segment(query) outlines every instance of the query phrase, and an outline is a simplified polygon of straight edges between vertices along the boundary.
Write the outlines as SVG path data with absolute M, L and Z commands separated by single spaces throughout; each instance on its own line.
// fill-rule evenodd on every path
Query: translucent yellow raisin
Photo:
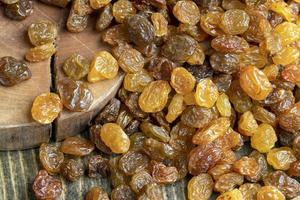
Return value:
M 175 94 L 170 103 L 168 107 L 168 112 L 166 116 L 166 120 L 170 123 L 172 123 L 177 117 L 181 115 L 181 114 L 185 108 L 184 102 L 184 98 L 183 95 L 177 94 Z
M 216 106 L 221 116 L 226 117 L 230 117 L 231 115 L 231 110 L 232 108 L 230 103 L 229 98 L 225 93 L 221 93 L 223 94 L 220 94 L 216 102 Z
M 257 150 L 261 153 L 266 153 L 270 151 L 274 146 L 276 141 L 277 141 L 277 137 L 274 129 L 271 125 L 263 123 L 259 125 L 259 126 L 254 132 L 251 138 L 251 147 Z
M 209 108 L 213 107 L 218 98 L 219 94 L 217 86 L 213 83 L 211 79 L 207 78 L 200 80 L 197 86 L 195 96 L 195 100 L 197 104 L 197 105 Z
M 42 124 L 49 124 L 53 122 L 58 116 L 61 111 L 62 111 L 63 107 L 62 103 L 58 95 L 54 93 L 43 93 L 35 98 L 31 110 L 32 118 L 36 121 Z
M 116 77 L 119 69 L 119 66 L 117 61 L 109 52 L 105 51 L 100 51 L 95 54 L 94 58 L 91 63 L 90 68 L 90 70 L 88 74 L 88 81 L 93 83 L 103 79 L 112 79 Z

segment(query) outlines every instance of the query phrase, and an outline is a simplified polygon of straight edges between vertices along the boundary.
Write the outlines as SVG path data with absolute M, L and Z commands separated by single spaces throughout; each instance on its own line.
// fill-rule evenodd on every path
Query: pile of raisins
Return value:
M 62 67 L 68 78 L 58 84 L 58 94 L 43 94 L 35 100 L 32 109 L 32 117 L 41 123 L 50 123 L 57 117 L 63 106 L 72 111 L 84 111 L 89 109 L 93 99 L 92 93 L 82 80 L 92 83 L 116 77 L 120 69 L 125 72 L 123 84 L 116 97 L 109 102 L 95 119 L 91 127 L 89 140 L 77 137 L 68 138 L 60 144 L 43 144 L 40 148 L 40 159 L 44 169 L 39 172 L 32 187 L 38 199 L 53 199 L 58 197 L 63 191 L 61 181 L 52 175 L 60 174 L 70 181 L 75 181 L 87 171 L 91 178 L 110 177 L 113 188 L 110 198 L 114 200 L 158 200 L 163 199 L 160 187 L 165 184 L 171 184 L 192 174 L 187 186 L 187 199 L 192 200 L 208 200 L 213 192 L 218 193 L 217 200 L 270 200 L 299 199 L 300 193 L 300 37 L 300 0 L 138 0 L 73 0 L 71 10 L 67 22 L 67 29 L 72 32 L 81 32 L 87 27 L 89 16 L 95 11 L 99 12 L 95 30 L 101 31 L 102 40 L 111 46 L 111 51 L 98 51 L 91 61 L 78 54 L 70 55 Z M 31 42 L 35 47 L 26 54 L 26 59 L 33 62 L 41 60 L 55 53 L 54 41 L 57 35 L 52 26 L 45 22 L 39 22 L 30 28 L 29 35 Z M 25 80 L 30 74 L 21 62 L 7 58 L 0 60 L 0 71 L 8 73 L 7 78 L 0 77 L 0 84 L 12 84 Z M 109 195 L 100 187 L 95 187 L 87 194 L 86 199 L 109 199 Z M 7 72 L 5 63 L 10 63 L 21 68 L 25 78 L 10 79 L 16 72 Z M 42 0 L 49 4 L 65 7 L 68 2 L 59 0 Z M 86 156 L 87 160 L 84 164 L 76 158 Z M 49 33 L 45 37 L 40 30 Z

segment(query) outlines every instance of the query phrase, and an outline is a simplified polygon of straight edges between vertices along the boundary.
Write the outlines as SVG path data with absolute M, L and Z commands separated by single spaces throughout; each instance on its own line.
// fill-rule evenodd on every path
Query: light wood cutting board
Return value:
M 23 21 L 14 21 L 5 17 L 2 10 L 0 8 L 0 57 L 5 56 L 13 56 L 19 59 L 23 59 L 26 52 L 31 46 L 28 40 L 27 31 L 28 26 L 33 22 L 45 19 L 51 20 L 57 24 L 59 28 L 59 36 L 57 40 L 58 51 L 52 58 L 42 62 L 36 63 L 29 63 L 29 67 L 32 72 L 32 78 L 18 85 L 9 88 L 0 86 L 0 150 L 15 150 L 31 148 L 37 146 L 43 142 L 48 142 L 51 136 L 58 140 L 61 140 L 68 136 L 77 134 L 84 130 L 89 122 L 116 93 L 122 81 L 123 76 L 120 74 L 113 80 L 102 81 L 92 84 L 88 84 L 94 95 L 94 101 L 90 109 L 86 112 L 71 112 L 64 110 L 54 124 L 46 125 L 40 125 L 33 120 L 30 113 L 31 106 L 33 101 L 36 96 L 44 92 L 55 91 L 55 87 L 57 81 L 65 78 L 61 68 L 65 59 L 73 53 L 76 52 L 91 59 L 95 52 L 108 48 L 105 44 L 100 41 L 101 35 L 93 29 L 95 19 L 91 18 L 87 30 L 81 33 L 70 33 L 66 31 L 65 24 L 68 14 L 69 8 L 63 9 L 54 7 L 35 1 L 34 4 L 34 13 Z

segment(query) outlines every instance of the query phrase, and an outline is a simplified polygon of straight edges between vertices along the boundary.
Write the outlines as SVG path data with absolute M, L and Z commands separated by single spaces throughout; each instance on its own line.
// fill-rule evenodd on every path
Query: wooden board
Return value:
M 32 190 L 32 185 L 34 178 L 38 171 L 41 167 L 38 160 L 38 149 L 30 149 L 32 150 L 20 151 L 16 151 L 0 152 L 0 200 L 36 200 L 36 199 Z M 90 178 L 85 175 L 75 182 L 71 182 L 61 179 L 63 184 L 63 191 L 62 195 L 57 199 L 62 200 L 84 200 L 86 194 L 92 187 L 97 186 L 102 186 L 109 194 L 111 191 L 111 187 L 109 179 Z M 186 189 L 187 179 L 178 182 L 167 186 L 162 188 L 163 195 L 165 200 L 186 200 Z M 212 197 L 211 200 L 215 199 L 215 197 Z
M 33 121 L 30 114 L 31 105 L 36 96 L 44 92 L 49 92 L 51 84 L 50 63 L 50 59 L 43 62 L 29 64 L 29 67 L 32 72 L 32 77 L 31 79 L 13 87 L 8 88 L 0 86 L 0 150 L 7 150 L 29 148 L 49 140 L 51 132 L 51 125 L 41 125 Z M 19 59 L 23 59 L 25 53 L 31 46 L 28 40 L 26 31 L 29 24 L 36 20 L 45 19 L 56 21 L 60 18 L 61 13 L 59 9 L 47 6 L 40 3 L 34 2 L 34 13 L 24 21 L 15 21 L 7 19 L 3 14 L 3 10 L 0 10 L 0 57 L 5 56 L 13 56 Z
M 90 108 L 87 112 L 70 112 L 66 109 L 62 112 L 60 116 L 56 122 L 56 126 L 55 131 L 57 140 L 61 140 L 65 138 L 79 133 L 83 131 L 91 120 L 107 103 L 116 93 L 118 89 L 122 82 L 123 76 L 120 72 L 117 77 L 111 80 L 107 80 L 87 85 L 92 92 L 94 97 L 93 103 Z M 66 23 L 66 18 L 68 13 L 65 13 L 65 17 L 61 23 L 61 31 L 59 34 L 58 47 L 58 51 L 55 57 L 56 84 L 60 80 L 66 78 L 66 77 L 62 70 L 62 65 L 65 59 L 74 53 L 78 53 L 82 55 L 91 60 L 96 52 L 102 50 L 108 50 L 109 52 L 109 47 L 102 42 L 101 41 L 101 35 L 94 30 L 95 22 L 95 17 L 89 19 L 89 24 L 86 30 L 80 33 L 71 33 L 67 31 L 64 27 Z
M 55 78 L 55 74 L 51 74 L 50 59 L 39 63 L 31 63 L 29 66 L 33 74 L 32 79 L 10 88 L 0 87 L 0 150 L 13 150 L 31 148 L 39 145 L 40 143 L 49 141 L 51 133 L 56 135 L 57 140 L 61 140 L 68 136 L 76 134 L 83 130 L 89 122 L 96 114 L 116 93 L 122 81 L 123 76 L 121 74 L 113 80 L 103 81 L 88 85 L 92 91 L 94 96 L 94 101 L 89 111 L 85 112 L 69 112 L 65 109 L 54 124 L 50 125 L 41 125 L 33 121 L 30 112 L 31 106 L 33 101 L 36 96 L 44 92 L 49 92 L 51 85 L 51 76 Z M 93 30 L 95 21 L 91 20 L 87 30 L 78 34 L 70 33 L 65 30 L 65 23 L 68 13 L 69 8 L 62 9 L 35 2 L 35 5 L 34 13 L 24 21 L 14 21 L 10 20 L 4 16 L 2 10 L 0 16 L 0 57 L 5 56 L 13 56 L 19 59 L 22 59 L 27 50 L 31 47 L 27 37 L 27 31 L 28 25 L 35 21 L 46 19 L 54 21 L 60 26 L 59 37 L 57 41 L 58 51 L 52 64 L 55 66 L 56 76 L 56 80 L 66 78 L 61 70 L 61 66 L 64 60 L 70 55 L 75 52 L 79 53 L 91 59 L 95 51 L 108 48 L 104 44 L 100 42 L 100 34 Z

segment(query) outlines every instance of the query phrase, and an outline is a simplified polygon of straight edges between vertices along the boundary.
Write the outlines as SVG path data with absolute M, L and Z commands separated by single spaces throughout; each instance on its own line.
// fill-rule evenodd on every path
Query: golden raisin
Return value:
M 298 48 L 294 47 L 285 47 L 284 49 L 273 56 L 272 59 L 275 64 L 280 64 L 284 66 L 291 64 L 296 61 L 299 57 L 300 56 L 300 52 Z
M 257 150 L 261 153 L 266 153 L 270 151 L 274 146 L 276 141 L 277 141 L 277 137 L 275 132 L 272 126 L 268 124 L 263 123 L 258 126 L 258 127 L 253 133 L 253 134 L 251 138 L 251 147 Z
M 168 112 L 165 118 L 170 123 L 172 123 L 178 117 L 179 117 L 185 108 L 184 101 L 184 97 L 182 95 L 178 94 L 176 94 L 172 99 L 168 107 Z
M 173 13 L 176 18 L 182 23 L 193 25 L 197 24 L 199 22 L 200 18 L 200 12 L 198 7 L 196 3 L 192 1 L 188 0 L 182 0 L 177 2 L 173 9 Z
M 275 148 L 269 151 L 267 155 L 267 160 L 269 165 L 270 164 L 274 169 L 281 170 L 287 170 L 290 168 L 290 164 L 295 161 L 297 160 L 294 154 L 292 149 L 288 147 L 281 147 L 279 148 Z
M 133 92 L 142 92 L 145 87 L 153 81 L 153 79 L 150 75 L 146 70 L 142 69 L 142 70 L 135 73 L 128 73 L 125 75 L 123 85 L 126 90 Z
M 169 85 L 167 81 L 158 80 L 160 81 L 155 81 L 151 82 L 148 86 L 145 87 L 139 98 L 139 105 L 141 109 L 145 112 L 153 113 L 161 111 L 166 105 L 168 100 L 168 95 L 171 91 L 171 87 Z
M 258 125 L 251 111 L 246 111 L 248 112 L 243 113 L 240 118 L 238 124 L 238 129 L 240 133 L 246 136 L 252 136 L 254 131 L 258 128 Z
M 224 135 L 230 126 L 230 122 L 229 118 L 221 117 L 220 118 L 213 120 L 208 126 L 201 129 L 194 135 L 192 140 L 194 144 L 201 145 L 205 145 L 212 142 L 216 139 Z
M 274 32 L 278 34 L 280 36 L 281 40 L 283 46 L 286 46 L 294 42 L 299 41 L 300 37 L 300 27 L 293 23 L 289 22 L 284 22 L 278 25 L 274 28 Z
M 48 43 L 46 44 L 42 44 L 44 45 L 34 47 L 29 49 L 25 56 L 26 60 L 30 62 L 39 62 L 50 58 L 56 51 L 56 49 L 53 43 Z
M 240 85 L 245 92 L 252 98 L 255 100 L 263 100 L 270 94 L 272 90 L 272 86 L 265 74 L 260 70 L 255 67 L 251 66 L 243 68 L 241 72 L 239 82 L 240 80 Z
M 53 43 L 55 40 L 57 36 L 57 28 L 52 22 L 47 20 L 42 20 L 44 21 L 39 21 L 31 24 L 28 29 L 28 34 L 30 41 L 34 46 L 38 46 L 49 43 Z
M 243 195 L 242 194 L 238 189 L 235 189 L 224 193 L 219 196 L 218 196 L 216 200 L 241 200 L 243 199 Z
M 260 171 L 260 167 L 256 160 L 255 159 L 251 157 L 243 156 L 242 158 L 235 162 L 233 166 L 233 170 L 237 172 L 242 175 L 252 177 L 257 176 L 257 175 Z
M 188 192 L 188 199 L 191 200 L 199 200 L 199 198 L 202 200 L 208 200 L 212 194 L 213 190 L 213 187 L 214 183 L 210 175 L 205 173 L 201 174 L 200 174 L 197 176 L 191 177 L 193 178 L 189 180 L 187 188 Z
M 58 95 L 54 93 L 43 93 L 35 98 L 31 109 L 31 113 L 34 120 L 42 124 L 49 124 L 53 122 L 58 116 L 61 111 L 62 111 L 63 107 L 62 103 Z
M 168 31 L 168 22 L 161 13 L 153 13 L 151 16 L 151 20 L 153 24 L 155 32 L 155 35 L 159 37 L 166 35 L 167 35 Z
M 292 12 L 294 11 L 289 7 L 287 3 L 283 1 L 274 1 L 276 2 L 272 2 L 270 8 L 273 11 L 277 13 L 287 20 L 288 21 L 294 21 L 296 20 L 298 16 Z
M 136 14 L 136 9 L 131 1 L 127 0 L 119 0 L 113 4 L 113 15 L 115 19 L 118 23 L 122 23 L 126 20 L 125 19 L 130 17 Z
M 276 80 L 277 76 L 278 78 L 279 73 L 279 69 L 278 65 L 273 64 L 266 66 L 263 70 L 263 71 L 269 80 L 269 81 L 273 81 Z
M 276 187 L 272 186 L 265 186 L 261 188 L 258 191 L 257 196 L 257 200 L 285 200 L 285 197 Z
M 188 58 L 187 63 L 189 63 L 191 65 L 202 65 L 204 63 L 205 57 L 204 51 L 203 51 L 201 46 L 198 44 L 197 43 L 196 48 L 193 54 Z
M 195 100 L 197 104 L 197 105 L 209 108 L 213 107 L 218 98 L 219 94 L 217 86 L 213 83 L 211 79 L 206 78 L 201 80 L 198 82 L 195 95 Z
M 232 108 L 230 103 L 229 98 L 225 93 L 221 93 L 223 94 L 220 94 L 216 102 L 216 106 L 221 116 L 225 117 L 229 117 L 231 116 L 231 112 Z
M 94 9 L 99 9 L 105 6 L 111 2 L 111 0 L 89 0 L 90 6 Z
M 171 76 L 171 85 L 175 90 L 178 94 L 186 94 L 190 93 L 194 89 L 196 81 L 193 75 L 183 67 L 178 67 L 173 70 Z
M 106 51 L 100 51 L 95 54 L 94 58 L 91 63 L 90 68 L 90 70 L 88 74 L 88 81 L 93 83 L 104 79 L 112 79 L 116 77 L 118 72 L 119 67 L 118 64 L 117 60 L 108 52 Z
M 130 144 L 130 140 L 129 138 L 119 125 L 115 123 L 107 123 L 102 126 L 100 135 L 103 142 L 115 153 L 125 153 L 129 150 Z

